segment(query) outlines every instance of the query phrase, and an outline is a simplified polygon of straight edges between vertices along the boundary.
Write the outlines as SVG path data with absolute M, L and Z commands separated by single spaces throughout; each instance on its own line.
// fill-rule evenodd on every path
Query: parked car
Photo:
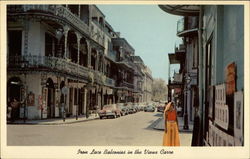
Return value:
M 103 117 L 109 118 L 107 117 L 111 117 L 114 118 L 119 117 L 121 116 L 121 112 L 119 108 L 118 109 L 116 104 L 108 104 L 110 105 L 105 105 L 102 109 L 98 111 L 98 114 L 101 120 Z
M 144 112 L 154 112 L 155 111 L 155 107 L 151 106 L 147 106 L 146 108 L 145 106 Z
M 121 114 L 122 116 L 127 115 L 129 111 L 128 108 L 127 109 L 124 105 L 124 103 L 117 103 L 118 110 L 119 108 L 121 112 Z
M 157 108 L 157 112 L 164 112 L 165 108 L 165 106 L 161 105 L 160 104 Z
M 131 107 L 133 106 L 130 106 L 128 107 L 129 111 L 129 114 L 137 113 L 136 112 L 135 108 Z
M 138 104 L 137 103 L 133 103 L 132 106 L 133 110 L 134 108 L 135 113 L 139 111 Z
M 144 107 L 143 106 L 139 106 L 139 109 L 140 111 L 144 111 Z

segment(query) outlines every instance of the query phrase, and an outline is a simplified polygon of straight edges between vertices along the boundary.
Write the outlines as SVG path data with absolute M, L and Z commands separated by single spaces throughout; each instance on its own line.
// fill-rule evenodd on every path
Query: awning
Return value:
M 164 11 L 171 14 L 182 16 L 197 16 L 199 15 L 200 7 L 199 5 L 159 5 L 160 8 Z

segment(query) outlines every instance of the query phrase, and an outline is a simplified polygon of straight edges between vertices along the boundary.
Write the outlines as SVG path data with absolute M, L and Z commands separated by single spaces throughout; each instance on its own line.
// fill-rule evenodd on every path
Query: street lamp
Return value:
M 192 79 L 191 78 L 187 73 L 187 76 L 185 76 L 186 86 L 186 88 L 184 90 L 185 95 L 186 95 L 184 107 L 184 124 L 183 128 L 184 130 L 188 130 L 189 129 L 188 120 L 187 105 L 187 95 L 188 93 L 187 92 L 191 89 L 189 88 L 188 87 L 188 86 Z
M 90 95 L 89 91 L 91 90 L 93 86 L 92 82 L 89 82 L 89 84 L 88 82 L 86 86 L 87 90 L 87 96 L 88 94 L 87 98 L 88 97 L 87 101 L 86 114 L 86 118 L 90 117 L 89 116 L 89 111 L 90 99 Z
M 63 95 L 63 100 L 61 114 L 62 112 L 63 121 L 65 122 L 66 117 L 66 113 L 65 109 L 66 105 L 66 96 L 68 92 L 68 88 L 64 85 L 62 89 L 61 88 L 61 92 Z

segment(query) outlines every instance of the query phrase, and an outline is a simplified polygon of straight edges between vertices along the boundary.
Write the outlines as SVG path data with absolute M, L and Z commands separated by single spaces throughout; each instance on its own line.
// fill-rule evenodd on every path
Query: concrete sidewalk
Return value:
M 193 122 L 191 123 L 189 123 L 189 129 L 187 130 L 183 129 L 184 123 L 183 117 L 178 117 L 178 121 L 179 129 L 180 132 L 187 132 L 191 133 L 193 130 Z M 164 122 L 164 118 L 162 117 L 160 117 L 157 122 L 159 122 L 155 125 L 154 129 L 160 130 L 164 130 L 165 129 Z
M 85 118 L 87 117 L 83 115 L 79 116 L 78 115 L 78 120 L 76 120 L 76 117 L 69 117 L 65 119 L 65 123 L 62 118 L 45 119 L 37 120 L 26 120 L 24 123 L 24 120 L 17 120 L 13 122 L 7 122 L 7 124 L 24 124 L 41 125 L 56 125 L 69 124 L 88 121 L 99 119 L 99 116 L 95 114 L 90 114 L 88 118 Z

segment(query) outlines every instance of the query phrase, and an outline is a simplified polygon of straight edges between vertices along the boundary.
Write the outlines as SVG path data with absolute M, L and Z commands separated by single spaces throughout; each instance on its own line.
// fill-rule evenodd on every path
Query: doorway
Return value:
M 55 117 L 55 90 L 53 80 L 50 78 L 49 77 L 46 83 L 46 86 L 48 90 L 47 99 L 47 118 L 51 118 Z
M 12 112 L 12 117 L 13 119 L 17 119 L 20 118 L 20 103 L 22 99 L 23 93 L 22 95 L 23 86 L 22 82 L 19 77 L 12 77 L 14 78 L 10 78 L 7 84 L 7 106 L 10 106 L 10 102 L 14 101 L 15 99 L 17 102 L 17 104 L 15 108 L 12 108 L 13 114 Z

